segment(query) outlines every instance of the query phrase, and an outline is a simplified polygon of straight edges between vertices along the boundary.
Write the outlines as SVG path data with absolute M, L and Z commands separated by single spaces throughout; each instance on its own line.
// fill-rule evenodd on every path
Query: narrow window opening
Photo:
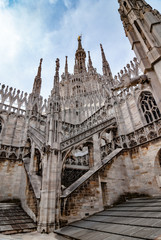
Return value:
M 140 27 L 136 21 L 134 21 L 135 26 L 140 34 L 142 33 L 142 31 Z

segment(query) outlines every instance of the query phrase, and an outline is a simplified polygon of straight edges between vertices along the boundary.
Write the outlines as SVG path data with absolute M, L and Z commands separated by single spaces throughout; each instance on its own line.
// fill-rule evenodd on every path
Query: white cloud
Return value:
M 52 4 L 56 4 L 58 0 L 49 0 L 49 3 Z
M 55 58 L 60 57 L 60 73 L 64 72 L 65 56 L 68 55 L 69 67 L 70 72 L 73 72 L 75 52 L 77 48 L 77 36 L 82 33 L 83 36 L 82 41 L 83 46 L 86 51 L 90 50 L 94 67 L 97 67 L 98 72 L 102 72 L 101 55 L 99 44 L 102 43 L 105 51 L 106 56 L 111 66 L 114 75 L 129 62 L 134 55 L 128 40 L 125 35 L 120 18 L 117 10 L 118 6 L 117 1 L 103 0 L 92 0 L 92 5 L 90 0 L 77 0 L 77 5 L 73 8 L 68 9 L 63 13 L 55 6 L 47 4 L 46 0 L 37 1 L 29 0 L 22 0 L 11 7 L 4 8 L 0 8 L 0 27 L 1 31 L 0 44 L 0 82 L 20 89 L 29 92 L 31 91 L 34 78 L 36 74 L 40 58 L 43 57 L 42 74 L 42 95 L 48 97 L 53 84 L 53 80 L 55 69 Z M 149 0 L 148 3 L 157 6 L 160 0 Z
M 9 0 L 0 0 L 0 8 L 4 8 L 8 6 L 9 4 Z
M 64 4 L 66 7 L 66 8 L 70 9 L 72 5 L 72 4 L 71 0 L 64 0 Z

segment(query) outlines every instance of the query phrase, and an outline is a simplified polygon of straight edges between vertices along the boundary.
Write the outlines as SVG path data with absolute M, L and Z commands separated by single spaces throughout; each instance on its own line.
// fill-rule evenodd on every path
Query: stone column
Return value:
M 27 132 L 29 125 L 29 119 L 26 113 L 25 116 L 23 127 L 22 132 L 22 133 L 19 143 L 19 145 L 23 145 L 21 146 L 25 145 L 27 138 Z
M 93 146 L 91 143 L 88 147 L 89 155 L 89 168 L 92 168 L 94 165 L 93 150 Z
M 93 136 L 93 154 L 94 166 L 95 166 L 101 163 L 101 159 L 100 144 L 100 140 L 98 134 L 99 133 L 95 133 Z
M 35 144 L 33 141 L 31 145 L 32 146 L 31 149 L 31 155 L 29 169 L 30 174 L 33 174 L 35 172 L 34 165 L 34 160 L 35 148 Z
M 42 188 L 41 192 L 40 211 L 38 225 L 38 231 L 41 232 L 45 232 L 50 233 L 48 232 L 53 232 L 57 225 L 58 225 L 59 217 L 59 200 L 58 200 L 60 196 L 60 179 L 59 156 L 59 152 L 56 150 L 51 149 L 49 153 L 45 154 L 45 155 L 43 159 L 43 169 Z

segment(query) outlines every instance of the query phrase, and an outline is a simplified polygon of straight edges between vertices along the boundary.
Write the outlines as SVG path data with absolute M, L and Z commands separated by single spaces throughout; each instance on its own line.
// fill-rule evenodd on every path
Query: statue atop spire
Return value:
M 37 74 L 34 80 L 33 88 L 32 93 L 37 96 L 41 95 L 40 94 L 41 88 L 42 79 L 41 78 L 41 68 L 43 59 L 41 57 L 40 62 L 40 64 L 39 65 Z
M 86 71 L 85 61 L 86 55 L 86 54 L 83 48 L 82 49 L 82 45 L 81 41 L 82 37 L 80 35 L 78 38 L 78 48 L 75 55 L 75 60 L 74 73 L 81 73 Z
M 82 35 L 78 36 L 78 49 L 81 50 L 82 49 L 82 45 L 81 42 L 82 36 L 80 36 Z

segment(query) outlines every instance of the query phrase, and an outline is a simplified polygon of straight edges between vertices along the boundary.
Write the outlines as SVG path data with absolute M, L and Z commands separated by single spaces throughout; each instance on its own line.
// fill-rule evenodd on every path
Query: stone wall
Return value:
M 0 177 L 1 181 L 0 188 L 0 201 L 10 200 L 19 199 L 20 201 L 20 190 L 21 182 L 24 181 L 25 181 L 25 173 L 23 168 L 23 164 L 21 160 L 14 160 L 0 159 Z
M 158 180 L 161 175 L 161 169 L 158 158 L 158 153 L 161 148 L 161 140 L 159 138 L 150 142 L 131 149 L 122 151 L 120 155 L 114 158 L 111 163 L 103 167 L 99 172 L 95 174 L 90 178 L 82 185 L 78 188 L 66 199 L 62 199 L 61 209 L 62 215 L 62 222 L 65 221 L 71 222 L 85 217 L 93 214 L 102 210 L 105 206 L 108 207 L 118 202 L 122 196 L 125 198 L 130 194 L 133 196 L 136 195 L 146 195 L 150 196 L 155 195 L 161 195 L 161 188 L 159 187 L 159 183 L 161 187 L 161 182 Z
M 0 188 L 0 201 L 20 201 L 22 206 L 24 209 L 30 216 L 34 221 L 36 221 L 37 211 L 37 204 L 35 196 L 32 188 L 29 182 L 22 160 L 16 160 L 0 159 L 0 177 L 1 181 Z
M 133 193 L 136 192 L 151 195 L 161 195 L 161 189 L 159 186 L 158 177 L 161 172 L 161 168 L 159 164 L 158 155 L 158 153 L 161 148 L 161 139 L 157 139 L 142 145 L 137 148 L 134 148 L 130 150 L 128 154 L 125 158 L 124 160 L 126 167 L 127 171 L 127 175 L 129 179 L 129 191 Z
M 25 120 L 24 116 L 18 116 L 14 113 L 12 113 L 8 114 L 7 112 L 3 112 L 2 114 L 1 112 L 2 126 L 2 132 L 0 135 L 0 140 L 2 144 L 10 145 L 15 146 L 19 146 L 23 138 L 25 124 Z
M 102 204 L 101 191 L 99 181 L 99 176 L 100 175 L 96 174 L 93 176 L 83 184 L 70 195 L 68 199 L 64 199 L 64 202 L 63 199 L 61 204 L 62 208 L 62 219 L 63 221 L 67 220 L 69 222 L 79 219 L 84 218 L 82 217 L 88 216 L 96 212 L 103 210 Z

